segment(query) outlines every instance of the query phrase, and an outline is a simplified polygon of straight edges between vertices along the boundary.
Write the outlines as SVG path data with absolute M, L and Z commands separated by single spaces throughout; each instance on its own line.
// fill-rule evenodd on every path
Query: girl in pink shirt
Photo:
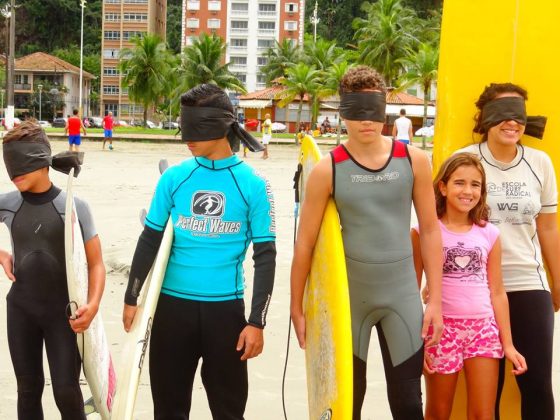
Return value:
M 444 331 L 439 344 L 425 349 L 425 375 L 427 398 L 425 419 L 446 419 L 450 417 L 459 372 L 465 368 L 468 393 L 468 418 L 493 418 L 498 379 L 499 359 L 505 355 L 515 367 L 513 373 L 518 376 L 527 370 L 525 359 L 513 346 L 510 328 L 508 302 L 501 275 L 501 248 L 498 229 L 488 222 L 488 208 L 486 204 L 486 182 L 484 170 L 477 156 L 467 153 L 458 153 L 444 162 L 434 182 L 436 205 L 442 236 L 444 259 L 442 283 L 442 310 L 444 322 Z M 419 285 L 422 277 L 423 264 L 421 255 L 418 228 L 414 228 L 411 233 L 415 265 Z

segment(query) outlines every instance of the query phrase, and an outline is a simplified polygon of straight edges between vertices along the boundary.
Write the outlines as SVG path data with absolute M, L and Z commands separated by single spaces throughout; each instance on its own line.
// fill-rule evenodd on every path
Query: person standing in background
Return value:
M 412 127 L 412 123 L 410 119 L 406 117 L 406 111 L 404 108 L 400 110 L 400 117 L 396 119 L 393 126 L 392 135 L 394 139 L 399 141 L 405 144 L 411 144 L 413 136 Z
M 267 159 L 269 157 L 268 152 L 268 145 L 271 139 L 272 135 L 272 124 L 269 113 L 265 114 L 265 119 L 261 125 L 262 129 L 262 141 L 264 148 L 263 156 L 262 157 L 263 159 Z

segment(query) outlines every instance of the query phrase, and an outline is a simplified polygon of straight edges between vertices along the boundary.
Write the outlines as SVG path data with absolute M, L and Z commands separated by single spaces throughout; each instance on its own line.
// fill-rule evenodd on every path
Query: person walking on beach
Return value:
M 262 158 L 266 160 L 269 156 L 268 151 L 268 144 L 270 143 L 272 136 L 272 123 L 270 118 L 270 114 L 266 113 L 268 114 L 265 114 L 265 119 L 262 123 L 261 127 L 262 131 L 262 143 L 264 146 L 264 150 Z
M 78 152 L 81 141 L 81 137 L 80 135 L 83 130 L 84 137 L 86 134 L 86 130 L 81 120 L 78 115 L 78 110 L 74 108 L 73 112 L 73 116 L 68 118 L 66 123 L 65 130 L 65 134 L 68 135 L 69 147 L 70 151 Z
M 3 156 L 8 175 L 18 190 L 0 195 L 0 221 L 8 227 L 12 242 L 12 254 L 0 249 L 0 262 L 7 276 L 13 282 L 7 297 L 7 332 L 9 349 L 17 382 L 17 411 L 19 420 L 44 419 L 41 400 L 45 382 L 43 367 L 43 344 L 46 350 L 54 398 L 63 420 L 85 420 L 84 404 L 79 382 L 81 365 L 75 334 L 86 330 L 97 313 L 105 284 L 105 272 L 99 240 L 88 205 L 82 200 L 75 198 L 88 264 L 89 286 L 88 303 L 77 309 L 75 319 L 68 319 L 67 310 L 69 299 L 66 276 L 64 237 L 64 223 L 66 194 L 52 183 L 49 176 L 49 167 L 67 174 L 72 167 L 79 173 L 81 156 L 76 153 L 65 152 L 52 156 L 49 141 L 42 128 L 33 122 L 27 121 L 6 134 L 3 139 Z
M 346 73 L 340 84 L 340 115 L 345 121 L 349 136 L 347 141 L 333 150 L 314 167 L 307 183 L 291 271 L 291 314 L 300 347 L 306 348 L 306 322 L 302 305 L 304 289 L 324 211 L 329 198 L 334 198 L 340 218 L 347 268 L 352 322 L 354 394 L 353 419 L 359 419 L 366 390 L 366 364 L 371 331 L 376 326 L 383 359 L 389 403 L 393 418 L 399 420 L 423 420 L 420 377 L 423 365 L 423 346 L 429 326 L 433 326 L 434 334 L 424 343 L 428 347 L 437 343 L 443 327 L 440 296 L 442 263 L 441 238 L 436 213 L 430 166 L 427 156 L 422 151 L 381 135 L 385 118 L 385 87 L 383 79 L 375 70 L 365 66 L 357 66 Z M 416 282 L 409 231 L 412 202 L 415 207 L 421 229 L 420 241 L 426 269 L 428 284 L 436 290 L 424 313 Z
M 253 151 L 263 150 L 261 144 L 237 124 L 228 95 L 215 85 L 204 84 L 187 91 L 181 98 L 182 137 L 194 157 L 164 171 L 159 181 L 132 261 L 123 314 L 124 329 L 128 331 L 135 316 L 138 294 L 156 256 L 167 220 L 171 217 L 174 229 L 174 240 L 154 319 L 150 347 L 150 377 L 155 419 L 189 419 L 193 382 L 199 359 L 203 360 L 201 373 L 213 419 L 243 419 L 248 393 L 247 360 L 259 355 L 264 347 L 263 331 L 273 288 L 276 258 L 274 208 L 272 193 L 268 182 L 232 152 L 242 142 Z M 252 303 L 249 318 L 245 319 L 243 262 L 250 241 L 253 245 L 254 274 Z
M 444 329 L 439 345 L 425 349 L 425 375 L 427 398 L 425 418 L 429 420 L 449 419 L 451 413 L 459 372 L 464 369 L 468 391 L 468 417 L 478 419 L 493 419 L 498 383 L 499 360 L 505 356 L 514 366 L 513 375 L 520 375 L 527 371 L 526 361 L 513 346 L 510 325 L 508 301 L 501 275 L 501 245 L 498 228 L 488 222 L 489 209 L 486 204 L 487 195 L 485 173 L 478 157 L 469 153 L 457 153 L 443 163 L 434 181 L 436 204 L 442 235 L 444 258 L 442 288 L 442 310 L 444 322 Z M 423 261 L 420 249 L 418 226 L 411 230 L 411 237 L 418 284 L 422 281 Z
M 545 127 L 543 118 L 527 116 L 525 104 L 529 94 L 523 87 L 510 83 L 492 83 L 485 88 L 477 100 L 474 132 L 481 135 L 480 142 L 459 150 L 477 154 L 486 172 L 490 215 L 489 221 L 497 226 L 503 239 L 502 262 L 503 279 L 508 298 L 511 327 L 514 345 L 526 358 L 529 368 L 526 374 L 515 377 L 521 393 L 521 415 L 523 419 L 555 420 L 555 407 L 552 384 L 552 371 L 554 312 L 560 310 L 560 234 L 557 221 L 558 197 L 558 188 L 552 161 L 546 153 L 522 144 L 521 139 L 524 134 L 542 139 Z M 502 359 L 500 380 L 495 419 L 500 419 L 499 403 L 505 367 Z
M 109 142 L 109 147 L 108 145 L 109 150 L 113 150 L 112 140 L 114 123 L 113 114 L 110 110 L 107 115 L 103 118 L 102 124 L 104 131 L 104 136 L 102 148 L 103 150 L 107 141 Z
M 404 108 L 400 110 L 400 117 L 395 120 L 392 131 L 392 135 L 394 140 L 398 140 L 405 144 L 411 144 L 413 137 L 412 123 L 410 119 L 406 117 L 406 111 Z

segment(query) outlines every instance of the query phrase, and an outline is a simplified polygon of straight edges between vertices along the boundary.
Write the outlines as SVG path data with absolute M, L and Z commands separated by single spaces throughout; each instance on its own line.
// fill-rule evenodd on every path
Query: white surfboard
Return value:
M 128 334 L 122 350 L 122 355 L 119 373 L 119 380 L 112 413 L 112 420 L 132 420 L 140 377 L 150 338 L 153 319 L 165 274 L 173 240 L 173 225 L 170 217 L 166 226 L 160 247 L 152 268 L 143 286 L 139 297 L 137 310 L 130 330 Z M 165 170 L 167 166 L 160 163 L 160 173 Z
M 77 343 L 82 360 L 84 373 L 92 394 L 92 399 L 96 410 L 101 416 L 103 420 L 109 420 L 111 416 L 111 410 L 116 389 L 116 377 L 104 328 L 101 314 L 97 313 L 86 332 L 77 335 Z M 88 293 L 88 269 L 86 255 L 82 235 L 72 191 L 72 184 L 74 169 L 69 172 L 65 213 L 65 245 L 67 280 L 71 310 L 75 311 L 79 307 L 87 303 Z

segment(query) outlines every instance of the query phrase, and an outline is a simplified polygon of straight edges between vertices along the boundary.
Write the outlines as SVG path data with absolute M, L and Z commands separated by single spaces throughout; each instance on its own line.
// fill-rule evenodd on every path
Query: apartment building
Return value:
M 266 51 L 275 45 L 275 41 L 281 42 L 285 39 L 289 39 L 292 43 L 303 44 L 305 5 L 305 0 L 183 0 L 182 7 L 182 37 L 181 44 L 182 48 L 192 44 L 193 38 L 204 32 L 217 34 L 227 42 L 226 59 L 230 64 L 230 69 L 245 85 L 249 92 L 265 87 L 265 76 L 259 71 L 266 63 Z
M 133 46 L 130 40 L 136 36 L 148 33 L 157 33 L 164 41 L 166 34 L 166 22 L 167 0 L 103 0 L 102 17 L 102 44 L 100 98 L 100 108 L 103 115 L 110 111 L 119 119 L 125 120 L 142 119 L 143 109 L 142 105 L 133 103 L 128 97 L 127 89 L 121 87 L 122 75 L 118 71 L 119 54 L 122 49 Z

